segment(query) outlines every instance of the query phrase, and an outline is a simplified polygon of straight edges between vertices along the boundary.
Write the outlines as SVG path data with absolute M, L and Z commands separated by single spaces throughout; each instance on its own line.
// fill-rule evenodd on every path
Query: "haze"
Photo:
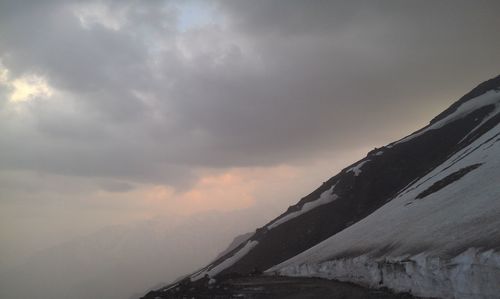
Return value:
M 0 298 L 126 298 L 143 294 L 148 289 L 177 278 L 212 260 L 238 234 L 249 232 L 271 220 L 338 171 L 365 155 L 367 151 L 402 137 L 419 128 L 478 83 L 497 75 L 500 58 L 499 1 L 124 1 L 1 0 L 0 5 Z

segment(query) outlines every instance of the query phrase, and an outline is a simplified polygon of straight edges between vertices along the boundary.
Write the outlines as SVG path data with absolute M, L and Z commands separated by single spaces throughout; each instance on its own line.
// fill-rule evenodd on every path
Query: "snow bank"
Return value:
M 230 257 L 225 260 L 219 264 L 207 270 L 206 269 L 195 274 L 191 276 L 191 281 L 195 281 L 200 279 L 206 276 L 212 277 L 216 275 L 231 266 L 239 260 L 254 248 L 258 243 L 257 241 L 247 241 L 245 245 L 239 250 Z
M 444 259 L 421 254 L 409 257 L 386 258 L 381 260 L 375 260 L 365 255 L 352 258 L 334 260 L 316 264 L 304 264 L 289 266 L 278 270 L 279 274 L 289 276 L 297 276 L 318 277 L 353 282 L 374 288 L 385 287 L 401 292 L 409 292 L 417 296 L 426 297 L 451 298 L 462 299 L 500 298 L 500 254 L 491 250 L 482 252 L 475 248 L 471 248 L 451 259 Z
M 278 219 L 274 222 L 267 226 L 268 229 L 272 229 L 284 223 L 305 213 L 322 205 L 332 202 L 338 198 L 337 194 L 333 194 L 333 191 L 336 185 L 335 183 L 330 189 L 322 193 L 318 199 L 314 201 L 308 202 L 303 205 L 300 210 L 290 213 Z

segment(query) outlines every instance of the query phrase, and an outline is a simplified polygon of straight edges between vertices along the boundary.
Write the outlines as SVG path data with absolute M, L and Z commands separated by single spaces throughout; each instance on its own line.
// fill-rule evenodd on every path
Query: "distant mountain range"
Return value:
M 437 116 L 425 127 L 397 141 L 371 151 L 361 160 L 347 167 L 265 226 L 257 229 L 254 234 L 241 238 L 216 260 L 181 281 L 154 292 L 157 298 L 170 298 L 175 287 L 182 283 L 201 284 L 235 274 L 243 275 L 263 271 L 268 274 L 302 277 L 318 277 L 347 281 L 374 288 L 386 287 L 397 292 L 407 292 L 417 296 L 448 298 L 500 298 L 500 75 L 479 85 Z

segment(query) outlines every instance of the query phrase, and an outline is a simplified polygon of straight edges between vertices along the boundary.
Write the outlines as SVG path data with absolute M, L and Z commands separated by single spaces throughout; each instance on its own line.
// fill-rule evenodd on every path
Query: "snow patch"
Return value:
M 250 233 L 243 234 L 236 237 L 233 240 L 225 250 L 218 254 L 214 261 L 215 261 L 227 254 L 242 244 L 247 241 L 255 234 L 254 232 L 250 232 Z
M 245 245 L 239 250 L 230 257 L 225 260 L 219 264 L 207 270 L 202 271 L 196 274 L 191 276 L 191 281 L 195 281 L 200 279 L 206 276 L 213 277 L 234 264 L 254 248 L 258 243 L 258 241 L 251 240 L 253 241 L 247 241 Z
M 345 172 L 351 172 L 351 170 L 354 174 L 354 176 L 358 176 L 362 171 L 361 168 L 367 163 L 371 161 L 369 160 L 365 160 L 350 168 Z
M 333 194 L 333 191 L 336 185 L 335 183 L 331 188 L 321 194 L 317 200 L 305 203 L 300 210 L 290 213 L 278 219 L 274 222 L 267 226 L 268 229 L 272 229 L 288 221 L 301 215 L 322 205 L 328 204 L 328 203 L 332 202 L 338 198 L 337 194 Z

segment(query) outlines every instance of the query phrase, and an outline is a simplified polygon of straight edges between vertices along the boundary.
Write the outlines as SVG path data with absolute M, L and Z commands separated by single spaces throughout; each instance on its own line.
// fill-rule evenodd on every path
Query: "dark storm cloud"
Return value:
M 45 76 L 49 84 L 58 92 L 59 101 L 42 100 L 29 104 L 29 121 L 18 125 L 19 119 L 7 118 L 0 120 L 1 146 L 0 167 L 4 169 L 24 169 L 69 175 L 108 177 L 185 186 L 197 169 L 206 167 L 265 166 L 281 163 L 293 163 L 340 150 L 376 144 L 391 134 L 402 135 L 413 125 L 437 112 L 426 107 L 444 107 L 477 83 L 497 74 L 500 57 L 500 40 L 496 38 L 500 22 L 497 13 L 500 6 L 497 1 L 223 1 L 212 3 L 215 23 L 181 32 L 176 29 L 180 2 L 148 1 L 77 1 L 12 1 L 0 7 L 0 59 L 13 76 L 34 73 Z

